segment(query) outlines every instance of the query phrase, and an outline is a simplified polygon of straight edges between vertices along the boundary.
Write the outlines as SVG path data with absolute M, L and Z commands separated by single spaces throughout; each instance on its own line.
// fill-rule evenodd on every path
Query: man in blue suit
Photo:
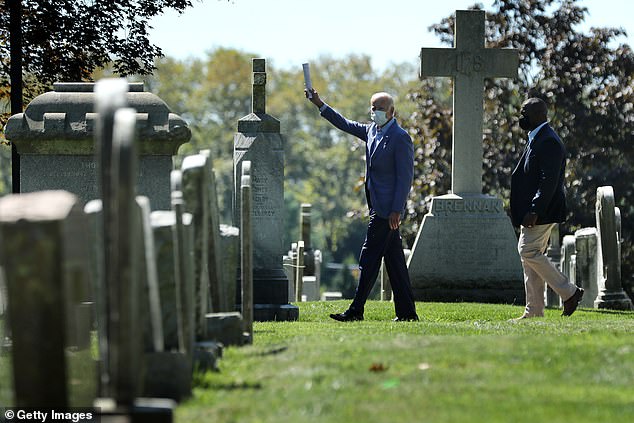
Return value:
M 338 321 L 348 321 L 363 320 L 364 305 L 380 271 L 381 258 L 385 258 L 385 264 L 393 291 L 396 316 L 395 321 L 413 321 L 418 320 L 404 255 L 399 228 L 413 179 L 413 143 L 408 133 L 399 126 L 394 117 L 394 100 L 388 93 L 376 93 L 371 97 L 370 104 L 372 123 L 366 124 L 348 120 L 321 100 L 317 92 L 311 89 L 310 93 L 306 91 L 307 98 L 320 109 L 321 115 L 337 128 L 357 137 L 366 142 L 366 173 L 365 188 L 370 214 L 366 237 L 361 250 L 359 261 L 360 275 L 354 299 L 348 309 L 344 313 L 333 314 L 329 316 Z
M 556 268 L 544 254 L 552 228 L 557 224 L 564 221 L 566 213 L 565 190 L 564 186 L 565 178 L 566 150 L 561 140 L 549 125 L 547 119 L 547 104 L 539 98 L 530 98 L 523 103 L 520 113 L 519 126 L 528 133 L 528 143 L 512 175 L 510 207 L 514 225 L 520 227 L 518 246 L 524 273 L 526 304 L 524 314 L 515 320 L 544 316 L 544 281 L 564 300 L 562 315 L 569 316 L 574 312 L 583 295 L 583 290 L 570 282 L 567 277 Z

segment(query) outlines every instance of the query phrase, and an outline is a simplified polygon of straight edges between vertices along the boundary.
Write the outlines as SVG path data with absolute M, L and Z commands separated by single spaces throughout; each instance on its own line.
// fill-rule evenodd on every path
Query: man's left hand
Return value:
M 401 217 L 400 213 L 396 212 L 391 212 L 388 219 L 389 221 L 389 225 L 391 230 L 395 230 L 399 228 L 401 219 Z
M 522 222 L 522 226 L 529 228 L 532 228 L 536 224 L 538 217 L 538 215 L 534 213 L 527 213 L 524 217 Z

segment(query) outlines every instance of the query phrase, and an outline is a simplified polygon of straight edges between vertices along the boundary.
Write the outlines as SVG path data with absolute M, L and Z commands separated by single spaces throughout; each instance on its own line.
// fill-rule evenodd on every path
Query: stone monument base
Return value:
M 294 321 L 299 319 L 299 307 L 289 304 L 254 304 L 254 321 Z
M 622 310 L 633 310 L 634 308 L 632 302 L 625 292 L 626 291 L 621 290 L 620 292 L 600 292 L 594 302 L 595 308 L 599 309 Z
M 522 268 L 517 246 L 517 239 L 510 220 L 503 208 L 502 200 L 492 196 L 477 194 L 460 196 L 452 194 L 432 198 L 431 212 L 425 215 L 414 244 L 408 266 L 415 300 L 456 302 L 454 301 L 525 304 L 525 297 Z
M 289 304 L 288 289 L 289 282 L 286 275 L 282 269 L 258 269 L 254 269 L 253 284 L 254 321 L 293 321 L 299 319 L 299 307 Z M 241 310 L 241 279 L 238 275 L 236 290 L 236 310 Z

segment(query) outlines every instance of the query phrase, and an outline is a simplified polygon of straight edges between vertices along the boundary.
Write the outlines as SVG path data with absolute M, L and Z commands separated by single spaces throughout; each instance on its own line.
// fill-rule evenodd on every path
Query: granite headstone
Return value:
M 24 112 L 12 116 L 6 124 L 5 135 L 16 147 L 20 155 L 20 192 L 28 192 L 50 189 L 64 189 L 74 193 L 86 202 L 99 197 L 97 189 L 97 164 L 94 159 L 95 148 L 93 138 L 98 117 L 94 105 L 94 83 L 54 83 L 54 90 L 36 97 L 26 108 Z M 172 168 L 172 157 L 181 145 L 190 139 L 192 133 L 184 120 L 170 111 L 166 103 L 154 94 L 144 91 L 143 83 L 130 83 L 126 99 L 128 106 L 136 110 L 136 127 L 138 132 L 140 158 L 138 180 L 139 193 L 150 198 L 153 208 L 168 209 L 170 205 L 169 188 L 169 173 Z
M 241 203 L 239 186 L 242 162 L 246 160 L 251 161 L 251 175 L 253 202 L 253 227 L 257 228 L 254 232 L 254 263 L 254 317 L 255 321 L 270 320 L 296 320 L 299 315 L 299 308 L 288 303 L 288 280 L 282 267 L 283 246 L 281 234 L 284 229 L 284 160 L 283 139 L 280 133 L 280 122 L 266 113 L 265 88 L 266 80 L 265 59 L 253 59 L 253 82 L 252 113 L 238 120 L 238 131 L 234 137 L 234 173 L 235 179 L 234 222 L 239 220 Z

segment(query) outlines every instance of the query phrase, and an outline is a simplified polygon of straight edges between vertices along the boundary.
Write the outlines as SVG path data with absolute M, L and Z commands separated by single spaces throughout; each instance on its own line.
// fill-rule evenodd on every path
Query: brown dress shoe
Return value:
M 564 301 L 563 305 L 563 309 L 562 316 L 569 316 L 573 314 L 577 308 L 579 303 L 583 296 L 584 290 L 578 287 L 574 294 L 568 299 Z

